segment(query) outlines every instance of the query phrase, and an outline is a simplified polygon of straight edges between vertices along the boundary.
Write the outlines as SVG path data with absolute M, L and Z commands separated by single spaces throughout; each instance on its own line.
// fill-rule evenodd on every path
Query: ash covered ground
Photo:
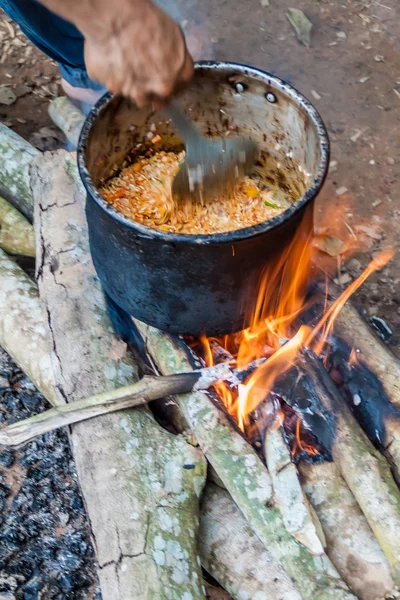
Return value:
M 79 488 L 66 432 L 61 430 L 42 436 L 18 449 L 0 448 L 0 600 L 77 599 L 101 599 L 95 572 L 95 561 L 89 535 L 84 508 Z M 0 347 L 0 422 L 1 426 L 21 420 L 49 408 L 48 403 L 6 353 Z

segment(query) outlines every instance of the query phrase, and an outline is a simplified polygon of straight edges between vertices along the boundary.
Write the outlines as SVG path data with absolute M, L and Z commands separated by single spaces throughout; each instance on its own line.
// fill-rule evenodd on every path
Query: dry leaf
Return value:
M 17 97 L 13 90 L 8 87 L 5 85 L 0 85 L 0 104 L 7 105 L 11 105 L 16 102 Z
M 335 257 L 341 255 L 345 250 L 346 245 L 342 240 L 330 235 L 326 235 L 316 240 L 315 244 L 317 248 L 318 248 L 323 252 L 330 256 Z
M 295 31 L 298 41 L 304 45 L 308 47 L 311 43 L 311 38 L 312 24 L 302 11 L 298 9 L 292 8 L 288 8 L 286 15 L 290 23 Z
M 336 191 L 336 195 L 339 197 L 347 193 L 348 191 L 348 189 L 344 186 L 340 186 Z
M 381 240 L 382 238 L 382 234 L 377 231 L 377 229 L 372 226 L 368 225 L 356 225 L 355 228 L 357 232 L 361 232 L 365 234 L 369 237 L 376 240 Z
M 270 2 L 269 4 L 269 0 L 260 0 L 261 6 L 265 7 L 268 6 L 269 6 Z

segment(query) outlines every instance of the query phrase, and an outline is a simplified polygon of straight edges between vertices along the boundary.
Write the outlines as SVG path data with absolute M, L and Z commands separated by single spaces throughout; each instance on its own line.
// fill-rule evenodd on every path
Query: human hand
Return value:
M 90 77 L 106 86 L 110 91 L 130 97 L 139 107 L 151 103 L 162 104 L 176 91 L 191 79 L 193 72 L 193 60 L 187 49 L 184 35 L 179 25 L 162 10 L 149 0 L 107 0 L 102 7 L 102 20 L 100 28 L 96 18 L 97 28 L 86 22 L 80 27 L 85 37 L 85 61 L 87 70 Z

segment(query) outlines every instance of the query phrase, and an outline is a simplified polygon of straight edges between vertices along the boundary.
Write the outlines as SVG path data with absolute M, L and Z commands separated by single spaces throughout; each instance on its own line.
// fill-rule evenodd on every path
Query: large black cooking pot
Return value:
M 233 127 L 242 135 L 252 137 L 260 144 L 261 159 L 271 179 L 294 190 L 299 198 L 289 210 L 265 223 L 233 232 L 213 235 L 188 235 L 165 233 L 134 222 L 111 207 L 98 192 L 98 187 L 118 170 L 130 156 L 150 143 L 147 136 L 152 123 L 156 123 L 166 149 L 181 149 L 181 142 L 168 123 L 148 109 L 137 109 L 129 100 L 106 94 L 88 115 L 79 141 L 78 160 L 81 177 L 87 191 L 87 216 L 93 262 L 104 288 L 117 304 L 138 319 L 171 333 L 198 335 L 202 333 L 221 334 L 240 330 L 247 325 L 257 298 L 257 289 L 263 269 L 293 237 L 307 205 L 311 205 L 322 185 L 328 168 L 329 146 L 326 130 L 317 112 L 306 99 L 290 86 L 279 79 L 257 69 L 231 63 L 202 62 L 196 65 L 194 80 L 181 97 L 181 101 L 202 132 L 221 132 Z

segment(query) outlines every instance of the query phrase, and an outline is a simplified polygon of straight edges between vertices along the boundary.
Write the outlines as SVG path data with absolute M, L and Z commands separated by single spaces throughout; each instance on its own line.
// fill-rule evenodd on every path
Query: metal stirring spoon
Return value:
M 163 110 L 167 118 L 171 120 L 173 125 L 185 144 L 186 157 L 173 182 L 172 189 L 173 196 L 180 202 L 187 200 L 193 200 L 202 202 L 222 194 L 231 192 L 239 177 L 247 175 L 258 158 L 258 146 L 254 141 L 240 137 L 222 137 L 213 139 L 207 138 L 200 133 L 185 112 L 176 101 L 172 100 Z

